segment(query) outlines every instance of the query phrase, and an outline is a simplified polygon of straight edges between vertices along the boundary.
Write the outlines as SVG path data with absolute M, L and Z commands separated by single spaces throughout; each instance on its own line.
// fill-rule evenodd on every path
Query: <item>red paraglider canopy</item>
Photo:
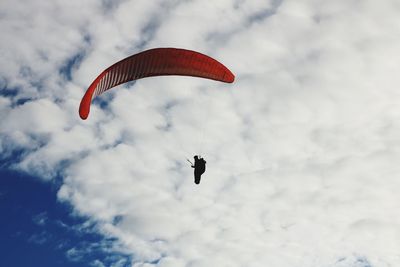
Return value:
M 89 115 L 91 102 L 93 98 L 118 85 L 131 81 L 147 77 L 156 76 L 172 75 L 191 76 L 205 78 L 228 83 L 232 83 L 235 77 L 231 71 L 218 61 L 206 55 L 194 51 L 175 48 L 154 48 L 128 57 L 114 64 L 105 70 L 95 79 L 87 90 L 80 103 L 79 114 L 82 119 L 86 119 Z

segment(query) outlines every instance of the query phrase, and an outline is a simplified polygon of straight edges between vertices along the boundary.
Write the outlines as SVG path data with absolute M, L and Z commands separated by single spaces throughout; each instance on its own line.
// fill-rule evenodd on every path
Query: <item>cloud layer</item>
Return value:
M 36 174 L 46 180 L 61 174 L 63 182 L 58 195 L 61 200 L 70 202 L 78 213 L 97 221 L 99 230 L 104 235 L 117 238 L 118 248 L 132 255 L 132 266 L 393 266 L 400 264 L 399 198 L 400 172 L 398 85 L 400 81 L 398 57 L 400 20 L 398 16 L 400 5 L 395 1 L 336 1 L 329 3 L 318 1 L 218 1 L 214 3 L 198 1 L 88 1 L 84 3 L 59 1 L 3 1 L 0 5 L 0 27 L 3 37 L 0 46 L 0 83 L 2 90 L 0 101 L 0 149 L 7 166 Z M 198 79 L 175 77 L 147 79 L 110 91 L 94 107 L 88 121 L 80 121 L 77 111 L 79 102 L 87 86 L 98 73 L 117 60 L 144 49 L 163 46 L 188 48 L 206 53 L 220 60 L 236 74 L 236 83 L 229 85 Z M 194 185 L 191 170 L 184 159 L 199 153 L 207 159 L 207 171 L 200 185 Z M 15 151 L 22 151 L 18 158 L 12 157 Z

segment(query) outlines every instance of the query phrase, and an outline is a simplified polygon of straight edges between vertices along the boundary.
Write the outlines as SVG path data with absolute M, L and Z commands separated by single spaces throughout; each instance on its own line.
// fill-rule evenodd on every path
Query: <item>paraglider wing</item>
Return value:
M 147 77 L 155 76 L 172 75 L 191 76 L 205 78 L 228 83 L 232 83 L 235 77 L 231 71 L 218 61 L 206 55 L 194 51 L 175 48 L 157 48 L 144 51 L 126 58 L 116 63 L 105 70 L 94 80 L 87 90 L 80 103 L 79 114 L 82 119 L 86 119 L 89 115 L 91 102 L 93 98 L 118 85 L 131 81 Z

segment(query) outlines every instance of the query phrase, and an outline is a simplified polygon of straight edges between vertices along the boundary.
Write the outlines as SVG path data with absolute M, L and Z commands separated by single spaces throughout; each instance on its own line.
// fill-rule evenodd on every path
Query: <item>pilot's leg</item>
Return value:
M 195 173 L 195 181 L 194 179 L 195 184 L 199 184 L 199 182 L 200 184 L 201 174 L 199 174 Z

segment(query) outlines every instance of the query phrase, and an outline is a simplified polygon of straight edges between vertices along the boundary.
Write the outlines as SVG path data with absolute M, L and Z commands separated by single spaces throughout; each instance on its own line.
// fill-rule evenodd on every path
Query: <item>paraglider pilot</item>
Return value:
M 202 158 L 196 155 L 195 157 L 194 155 L 194 165 L 193 163 L 191 167 L 194 168 L 194 180 L 195 184 L 199 184 L 200 183 L 201 175 L 205 172 L 206 168 L 206 161 Z

